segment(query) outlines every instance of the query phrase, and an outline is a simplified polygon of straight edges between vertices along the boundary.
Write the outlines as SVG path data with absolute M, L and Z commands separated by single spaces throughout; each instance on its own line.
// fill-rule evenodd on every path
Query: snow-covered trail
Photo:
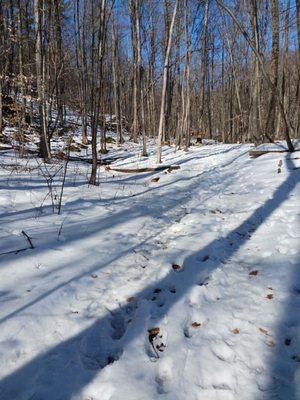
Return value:
M 48 213 L 34 221 L 25 201 L 18 210 L 19 199 L 12 188 L 9 193 L 18 211 L 8 211 L 2 220 L 7 232 L 14 232 L 21 227 L 34 238 L 36 250 L 1 257 L 1 303 L 6 305 L 1 310 L 1 363 L 6 365 L 0 385 L 1 399 L 108 399 L 194 399 L 297 399 L 297 355 L 299 351 L 299 317 L 295 314 L 300 304 L 299 249 L 299 170 L 293 170 L 295 161 L 287 157 L 281 174 L 277 174 L 278 155 L 249 160 L 246 146 L 212 146 L 177 155 L 182 170 L 171 174 L 161 174 L 159 183 L 150 183 L 151 174 L 129 178 L 105 176 L 101 196 L 90 189 L 67 188 L 67 201 L 61 218 Z M 166 348 L 158 361 L 148 341 L 147 329 L 160 326 Z M 57 241 L 57 231 L 64 219 L 63 233 Z M 169 153 L 165 161 L 174 160 L 174 154 Z M 178 269 L 173 271 L 172 264 L 178 265 Z M 21 210 L 22 220 L 17 218 Z

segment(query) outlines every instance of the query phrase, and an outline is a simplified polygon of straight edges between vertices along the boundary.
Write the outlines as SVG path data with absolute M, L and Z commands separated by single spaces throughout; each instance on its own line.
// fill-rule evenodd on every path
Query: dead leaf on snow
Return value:
M 197 328 L 201 326 L 201 323 L 195 322 L 194 321 L 191 325 L 192 327 Z
M 129 297 L 125 300 L 129 303 L 135 300 L 135 297 L 131 296 L 132 297 Z
M 262 328 L 258 327 L 260 328 L 258 328 L 260 332 L 266 335 L 269 335 L 268 331 L 266 329 Z
M 181 269 L 183 267 L 181 265 L 174 263 L 172 265 L 173 270 L 176 270 L 177 271 Z
M 155 183 L 159 181 L 160 179 L 160 177 L 155 177 L 151 179 L 151 182 Z
M 160 328 L 158 327 L 153 327 L 155 328 L 148 329 L 149 337 L 150 344 L 151 343 L 153 343 L 153 341 L 155 338 L 160 332 Z
M 250 276 L 257 276 L 259 271 L 258 270 L 254 270 L 250 272 L 249 275 Z
M 275 345 L 276 345 L 274 341 L 270 340 L 271 341 L 267 341 L 266 344 L 270 347 L 275 347 Z
M 235 328 L 230 331 L 235 334 L 239 334 L 240 333 L 240 329 L 239 328 Z
M 271 299 L 273 299 L 274 295 L 273 297 L 273 294 L 268 294 L 266 297 L 266 298 Z

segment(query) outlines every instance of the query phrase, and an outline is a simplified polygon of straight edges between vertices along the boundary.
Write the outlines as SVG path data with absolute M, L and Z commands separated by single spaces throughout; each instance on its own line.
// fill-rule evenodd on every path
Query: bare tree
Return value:
M 162 142 L 163 128 L 165 109 L 166 94 L 167 82 L 167 78 L 169 66 L 169 60 L 171 48 L 172 41 L 172 37 L 174 26 L 178 5 L 178 0 L 176 0 L 175 5 L 173 11 L 172 18 L 167 38 L 167 48 L 164 61 L 163 72 L 163 80 L 161 100 L 160 116 L 159 125 L 158 135 L 157 150 L 157 162 L 160 163 L 162 162 Z
M 40 144 L 39 153 L 42 158 L 46 161 L 51 158 L 50 147 L 48 140 L 47 125 L 46 95 L 45 90 L 45 51 L 43 43 L 43 31 L 42 27 L 44 22 L 45 16 L 44 14 L 45 8 L 44 0 L 34 0 L 34 18 L 35 22 L 36 44 L 35 51 L 36 69 L 37 89 L 39 109 L 40 127 Z

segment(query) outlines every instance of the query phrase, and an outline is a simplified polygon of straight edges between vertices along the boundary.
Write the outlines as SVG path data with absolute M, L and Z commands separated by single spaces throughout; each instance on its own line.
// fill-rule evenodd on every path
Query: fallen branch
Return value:
M 98 159 L 97 162 L 98 165 L 106 165 L 110 164 L 115 161 L 123 157 L 116 157 L 112 158 Z M 86 158 L 73 156 L 69 156 L 68 161 L 77 161 L 84 162 L 90 164 L 92 164 L 92 159 L 90 158 Z M 64 158 L 66 158 L 65 156 Z
M 34 249 L 34 247 L 30 237 L 28 236 L 24 230 L 23 229 L 21 233 L 25 236 L 25 237 L 29 243 L 31 249 Z
M 13 149 L 13 147 L 11 146 L 1 146 L 0 144 L 0 151 L 5 151 Z
M 0 256 L 10 254 L 17 254 L 21 252 L 25 251 L 29 249 L 34 249 L 34 246 L 31 239 L 26 233 L 23 229 L 21 232 L 24 237 L 25 237 L 28 242 L 30 247 L 26 247 L 18 249 L 11 250 L 0 253 Z
M 265 154 L 272 153 L 287 153 L 290 151 L 286 149 L 287 150 L 250 150 L 249 152 L 249 156 L 255 158 Z M 298 151 L 300 150 L 296 150 L 294 151 Z
M 150 172 L 154 172 L 166 170 L 171 171 L 180 169 L 180 167 L 179 165 L 169 166 L 171 165 L 167 165 L 165 166 L 150 167 L 140 168 L 123 168 L 125 169 L 119 168 L 112 168 L 109 166 L 108 165 L 105 169 L 108 171 L 111 171 L 127 173 L 137 173 Z

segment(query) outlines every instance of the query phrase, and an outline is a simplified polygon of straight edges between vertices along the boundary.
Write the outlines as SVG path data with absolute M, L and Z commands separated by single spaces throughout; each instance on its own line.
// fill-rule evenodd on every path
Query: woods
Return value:
M 126 131 L 134 142 L 143 141 L 142 155 L 147 156 L 147 138 L 157 138 L 157 162 L 161 163 L 161 145 L 172 143 L 187 149 L 192 139 L 210 138 L 228 143 L 245 142 L 261 143 L 278 139 L 286 139 L 289 150 L 293 151 L 292 138 L 299 136 L 300 124 L 299 110 L 300 98 L 300 37 L 299 4 L 298 0 L 250 0 L 242 3 L 238 1 L 165 0 L 161 1 L 141 0 L 129 0 L 122 2 L 114 0 L 23 0 L 5 0 L 0 4 L 0 131 L 12 122 L 7 116 L 9 105 L 17 104 L 14 120 L 22 136 L 24 132 L 35 129 L 40 136 L 39 155 L 46 160 L 51 159 L 51 138 L 63 130 L 68 130 L 65 113 L 72 112 L 79 116 L 82 130 L 82 143 L 86 145 L 90 136 L 93 161 L 90 184 L 96 184 L 98 145 L 102 154 L 107 152 L 106 135 L 108 116 L 115 116 L 119 144 L 123 142 Z
M 0 366 L 0 400 L 300 400 L 300 263 L 300 0 L 0 0 Z

